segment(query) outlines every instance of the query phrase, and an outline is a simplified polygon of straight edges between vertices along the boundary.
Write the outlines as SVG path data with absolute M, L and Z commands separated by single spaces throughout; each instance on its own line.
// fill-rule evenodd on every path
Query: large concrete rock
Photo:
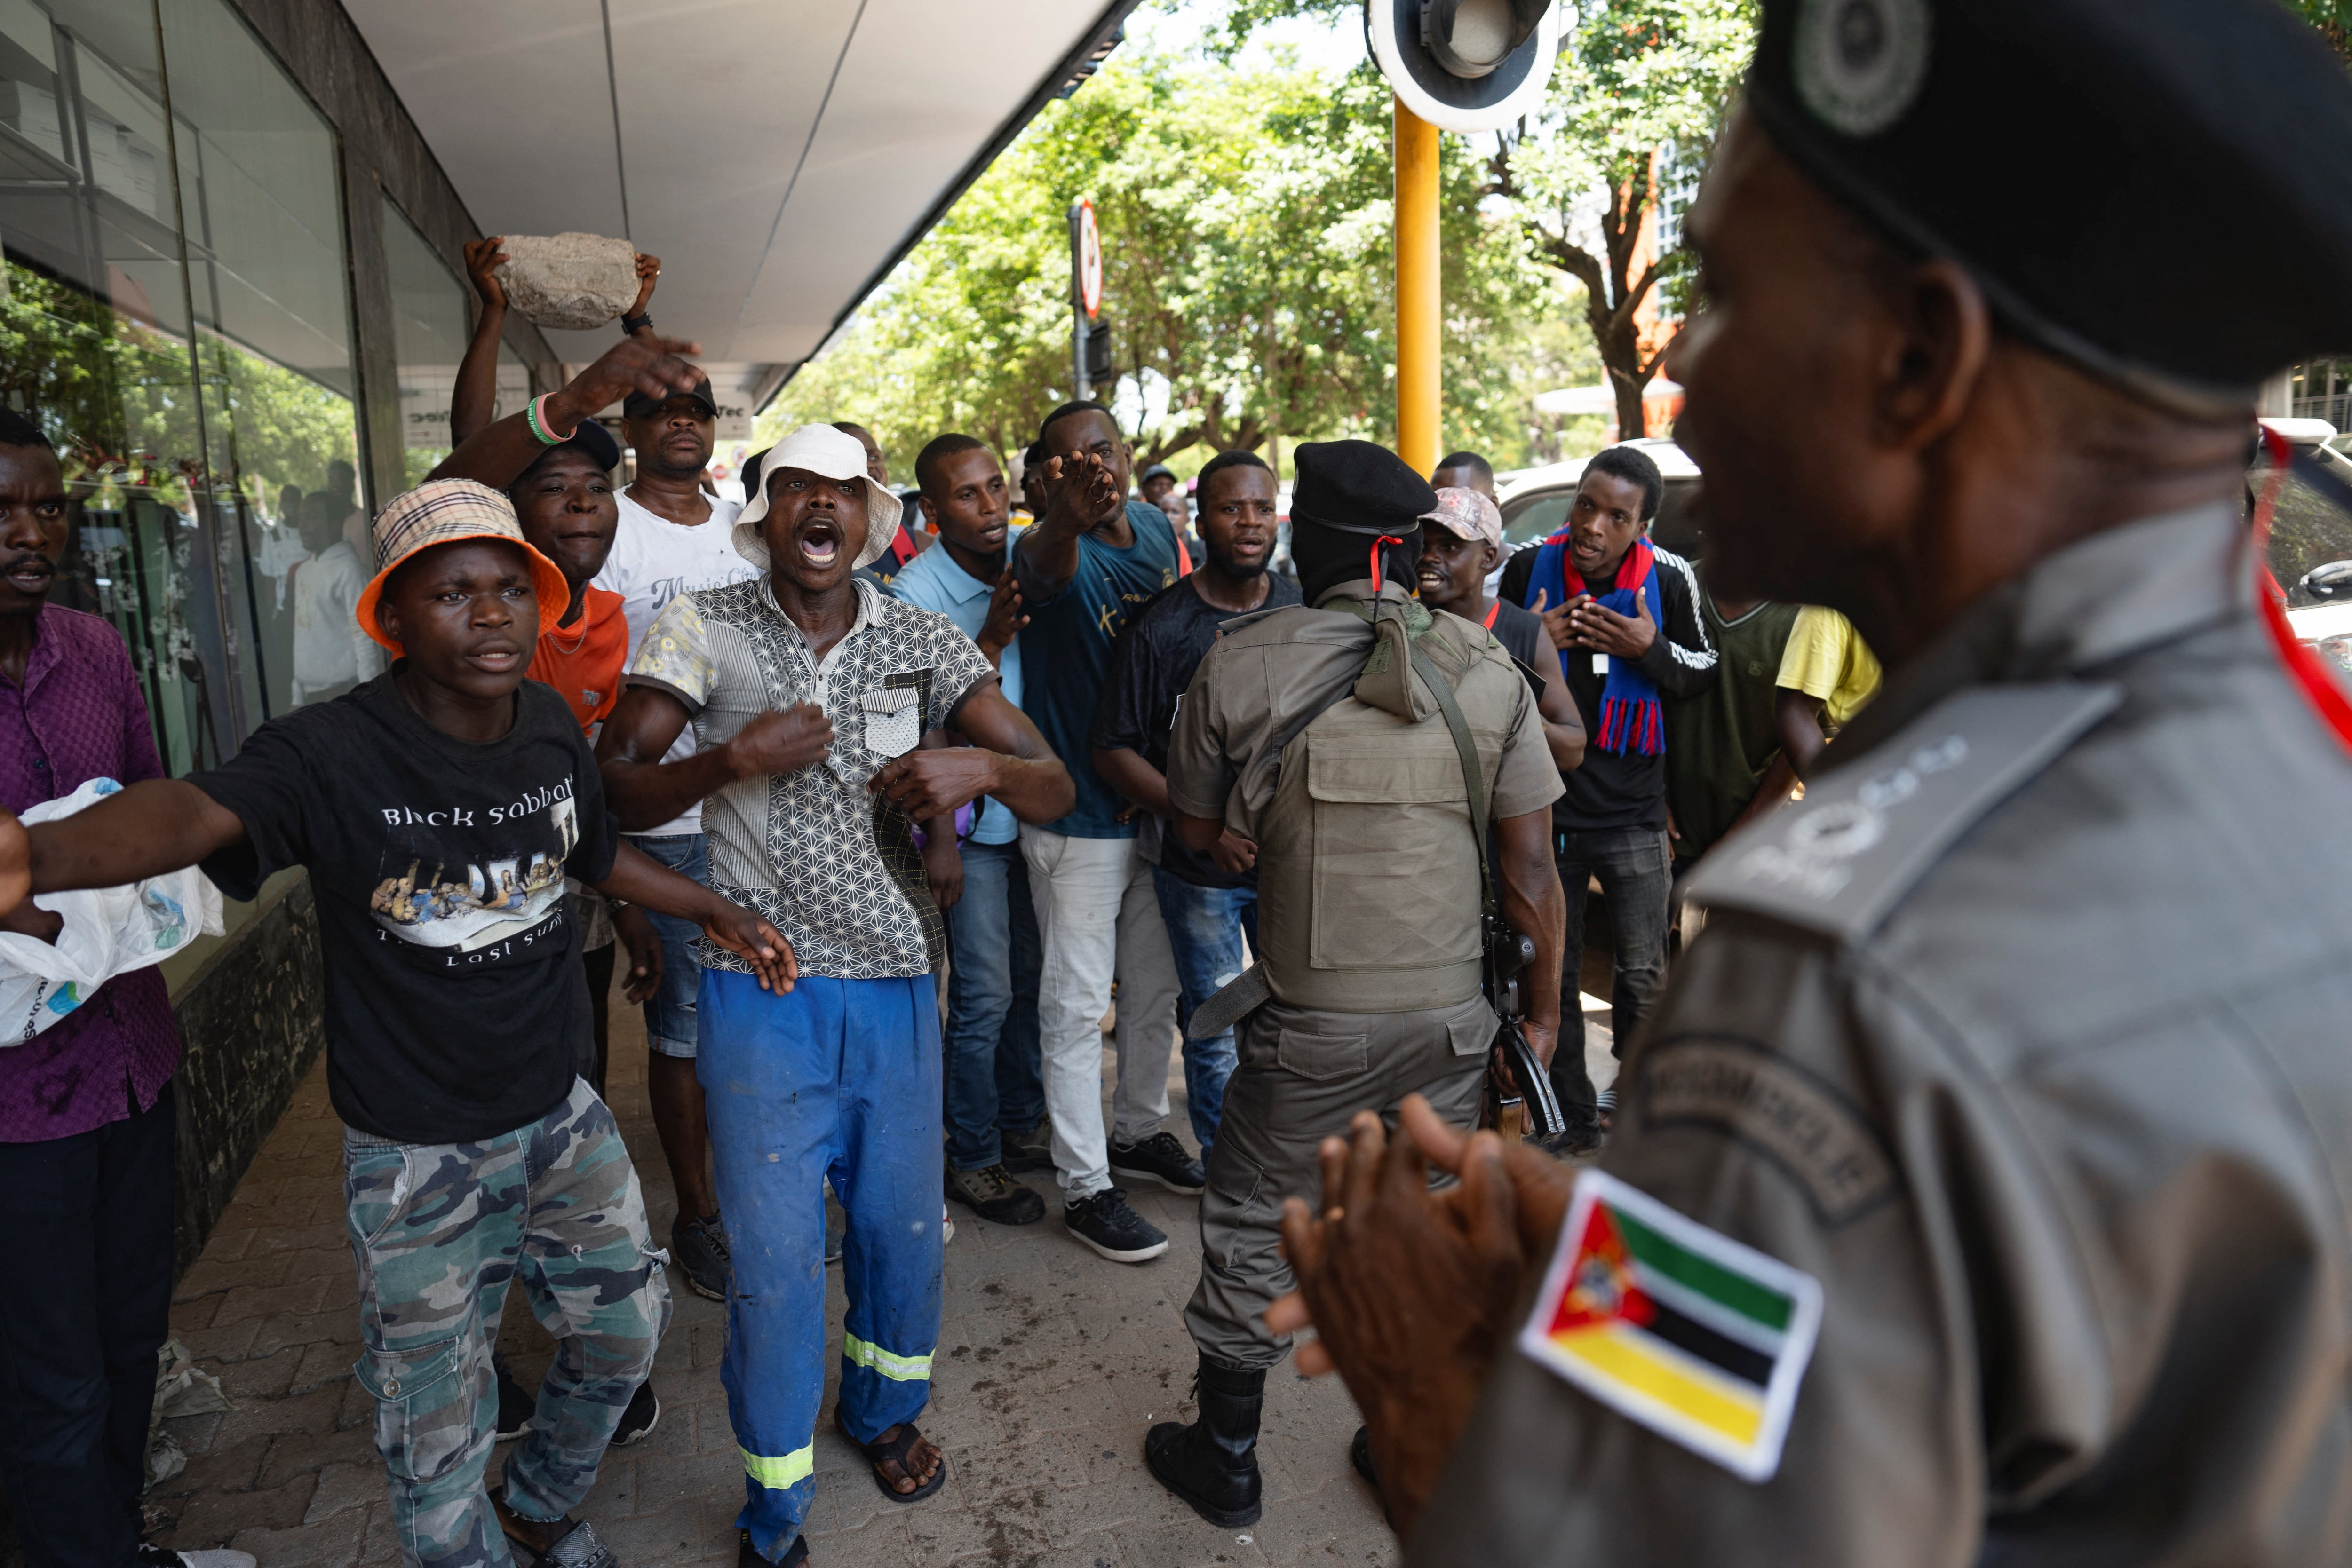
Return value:
M 497 269 L 509 305 L 534 324 L 544 329 L 591 329 L 617 319 L 635 300 L 638 287 L 633 246 L 627 241 L 582 233 L 564 233 L 548 236 L 506 236 L 501 246 L 509 259 Z

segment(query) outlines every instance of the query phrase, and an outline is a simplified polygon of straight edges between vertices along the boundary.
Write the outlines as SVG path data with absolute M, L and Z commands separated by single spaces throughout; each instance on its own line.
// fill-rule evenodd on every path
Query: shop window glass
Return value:
M 206 500 L 211 483 L 200 405 L 152 11 L 143 5 L 0 0 L 0 399 L 33 416 L 58 446 L 75 506 L 55 601 L 107 616 L 123 634 L 143 684 L 167 766 L 175 771 L 222 758 L 241 737 L 226 656 L 227 624 Z
M 382 668 L 383 652 L 359 631 L 352 611 L 373 561 L 359 455 L 339 150 L 333 131 L 224 0 L 160 0 L 160 24 L 176 129 L 179 200 L 212 485 L 207 495 L 226 601 L 244 637 L 237 666 L 242 695 L 254 718 L 341 693 Z
M 396 205 L 386 200 L 383 214 L 386 255 L 395 316 L 395 338 L 404 445 L 405 484 L 415 485 L 450 453 L 451 411 L 457 373 L 470 339 L 472 322 L 478 308 L 469 283 L 464 282 Z M 501 340 L 497 350 L 495 418 L 519 413 L 530 397 L 528 367 Z

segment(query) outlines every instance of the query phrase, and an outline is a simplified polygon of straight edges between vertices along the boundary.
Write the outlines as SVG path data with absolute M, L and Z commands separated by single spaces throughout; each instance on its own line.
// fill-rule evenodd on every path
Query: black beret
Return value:
M 1340 440 L 1301 444 L 1293 450 L 1295 483 L 1290 514 L 1295 527 L 1301 521 L 1346 532 L 1411 538 L 1419 532 L 1421 517 L 1435 508 L 1437 496 L 1428 482 L 1389 449 L 1363 440 Z
M 1778 147 L 1821 183 L 1909 245 L 1967 266 L 2009 329 L 2126 387 L 2148 393 L 2245 402 L 2267 376 L 2312 354 L 2352 348 L 2352 77 L 2313 32 L 2278 0 L 1768 0 L 1748 98 L 1752 112 Z

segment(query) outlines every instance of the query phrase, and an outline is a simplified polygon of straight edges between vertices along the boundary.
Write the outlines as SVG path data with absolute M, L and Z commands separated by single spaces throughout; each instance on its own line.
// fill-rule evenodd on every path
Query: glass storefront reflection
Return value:
M 404 439 L 404 483 L 413 486 L 450 453 L 450 410 L 457 371 L 468 344 L 476 309 L 471 290 L 395 204 L 383 202 L 385 256 L 393 298 Z M 531 396 L 526 364 L 501 341 L 497 353 L 495 417 L 519 413 Z
M 375 652 L 341 637 L 340 659 L 303 659 L 302 610 L 357 564 L 365 547 L 338 151 L 332 131 L 222 0 L 0 2 L 0 399 L 34 415 L 59 447 L 77 507 L 58 601 L 107 616 L 122 632 L 143 680 L 167 765 L 175 772 L 220 760 L 264 717 L 373 673 Z

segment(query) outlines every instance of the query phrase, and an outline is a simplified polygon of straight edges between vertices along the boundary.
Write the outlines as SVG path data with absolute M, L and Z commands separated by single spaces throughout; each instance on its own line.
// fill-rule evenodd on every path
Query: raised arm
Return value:
M 580 422 L 635 390 L 659 398 L 705 383 L 705 372 L 680 356 L 699 353 L 700 344 L 647 334 L 622 339 L 560 391 L 548 395 L 541 415 L 552 434 L 569 437 Z M 545 448 L 530 428 L 527 413 L 518 413 L 488 424 L 460 444 L 427 478 L 470 478 L 499 490 L 510 484 Z
M 0 811 L 0 896 L 16 888 L 9 908 L 31 894 L 121 886 L 194 865 L 215 852 L 245 841 L 243 821 L 192 783 L 174 779 L 150 779 L 135 784 L 67 818 L 26 828 L 14 815 Z M 25 887 L 18 888 L 10 869 L 20 862 L 29 870 Z
M 1048 458 L 1044 475 L 1047 498 L 1045 514 L 1023 533 L 1013 557 L 1021 591 L 1034 603 L 1042 603 L 1059 594 L 1076 574 L 1079 557 L 1078 541 L 1117 498 L 1117 486 L 1108 468 L 1097 455 L 1076 452 Z
M 995 680 L 983 678 L 966 694 L 950 717 L 950 726 L 973 742 L 970 747 L 915 751 L 897 758 L 877 771 L 868 785 L 917 820 L 950 813 L 984 794 L 999 800 L 1020 820 L 1035 825 L 1054 821 L 1073 810 L 1076 789 L 1066 768 L 1048 747 L 1029 718 L 1005 700 Z
M 826 757 L 834 732 L 822 708 L 807 704 L 759 715 L 727 742 L 671 764 L 661 760 L 692 716 L 680 698 L 657 687 L 634 685 L 625 692 L 600 733 L 595 752 L 608 802 L 625 831 L 643 831 L 669 821 L 736 779 L 763 773 L 790 773 Z
M 460 445 L 490 423 L 495 414 L 497 358 L 508 303 L 495 267 L 509 259 L 502 250 L 502 236 L 492 236 L 465 245 L 464 252 L 467 273 L 481 303 L 473 334 L 458 369 L 450 406 L 450 434 L 453 447 Z

